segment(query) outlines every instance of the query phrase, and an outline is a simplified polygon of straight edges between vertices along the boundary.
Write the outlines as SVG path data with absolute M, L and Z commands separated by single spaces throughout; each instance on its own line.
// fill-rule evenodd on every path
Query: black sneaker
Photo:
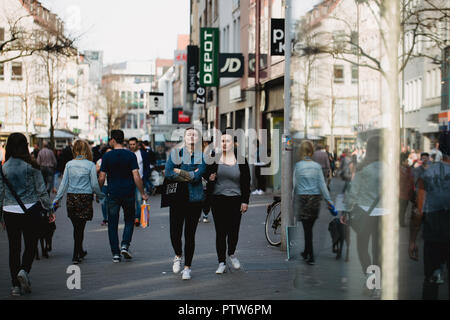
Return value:
M 121 262 L 121 256 L 118 254 L 117 254 L 113 256 L 113 261 L 114 263 L 118 263 Z
M 310 265 L 315 265 L 315 261 L 313 257 L 310 257 L 307 261 L 306 259 L 306 263 Z
M 126 259 L 128 260 L 132 259 L 132 257 L 128 249 L 129 248 L 123 247 L 122 246 L 121 252 L 122 256 Z
M 81 253 L 79 255 L 79 259 L 85 259 L 86 256 L 88 252 L 86 251 L 81 251 Z

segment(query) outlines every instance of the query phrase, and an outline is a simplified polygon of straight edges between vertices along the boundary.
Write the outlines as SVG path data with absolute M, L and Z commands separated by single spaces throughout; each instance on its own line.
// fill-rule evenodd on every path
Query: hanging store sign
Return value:
M 149 95 L 149 114 L 152 115 L 164 114 L 164 95 L 163 93 L 155 92 L 150 92 Z
M 198 86 L 198 80 L 199 58 L 199 48 L 200 47 L 191 45 L 187 47 L 187 92 L 190 93 L 195 93 Z
M 224 53 L 226 54 L 221 53 L 219 57 L 220 73 L 220 78 L 241 78 L 244 73 L 244 56 L 241 54 L 232 54 Z
M 200 85 L 204 87 L 217 87 L 219 84 L 219 45 L 220 41 L 218 28 L 201 28 L 200 35 Z
M 274 56 L 284 56 L 285 54 L 285 20 L 283 19 L 271 19 L 271 55 Z

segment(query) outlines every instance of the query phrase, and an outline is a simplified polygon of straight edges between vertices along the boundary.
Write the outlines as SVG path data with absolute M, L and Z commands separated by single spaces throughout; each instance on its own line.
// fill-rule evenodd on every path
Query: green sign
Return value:
M 215 87 L 219 86 L 219 47 L 220 41 L 218 28 L 201 28 L 200 35 L 200 85 L 204 87 Z

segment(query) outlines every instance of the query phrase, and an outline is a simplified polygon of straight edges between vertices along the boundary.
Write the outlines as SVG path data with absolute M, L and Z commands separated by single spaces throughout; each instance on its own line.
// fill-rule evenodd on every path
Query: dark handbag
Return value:
M 164 178 L 162 193 L 161 200 L 161 208 L 168 207 L 177 204 L 183 203 L 189 201 L 189 197 L 188 182 L 180 182 L 171 180 L 167 178 Z M 177 168 L 181 168 L 181 164 L 174 167 Z M 182 156 L 182 148 L 180 151 L 180 156 Z
M 380 199 L 379 195 L 374 201 L 371 206 L 369 210 L 367 212 L 362 209 L 359 205 L 355 205 L 353 209 L 350 211 L 349 216 L 350 225 L 354 230 L 357 234 L 363 231 L 364 227 L 365 217 L 370 215 L 375 208 L 378 203 Z
M 9 181 L 6 177 L 3 172 L 3 168 L 0 164 L 0 171 L 2 178 L 4 182 L 7 186 L 24 213 L 28 214 L 32 214 L 37 211 L 40 216 L 40 217 L 44 217 L 48 215 L 47 209 L 46 211 L 39 202 L 31 208 L 27 209 L 22 201 Z M 33 210 L 36 209 L 38 210 Z

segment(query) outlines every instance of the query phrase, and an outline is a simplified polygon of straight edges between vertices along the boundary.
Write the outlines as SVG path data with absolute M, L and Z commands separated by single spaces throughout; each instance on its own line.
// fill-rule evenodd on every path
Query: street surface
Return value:
M 72 226 L 66 214 L 65 199 L 57 213 L 57 229 L 53 239 L 53 249 L 48 260 L 44 258 L 34 262 L 31 277 L 33 293 L 18 298 L 10 296 L 11 285 L 8 264 L 8 245 L 6 231 L 0 231 L 0 250 L 3 254 L 0 264 L 0 299 L 74 299 L 125 299 L 202 300 L 216 299 L 220 300 L 335 299 L 372 299 L 362 294 L 364 280 L 356 252 L 356 244 L 353 232 L 350 247 L 350 262 L 337 261 L 331 250 L 331 239 L 327 228 L 331 217 L 324 204 L 314 228 L 314 247 L 317 265 L 310 266 L 301 261 L 287 261 L 287 254 L 276 247 L 269 246 L 264 236 L 264 224 L 267 206 L 272 200 L 272 195 L 252 196 L 249 209 L 242 219 L 239 242 L 236 254 L 243 266 L 240 271 L 230 270 L 222 275 L 216 275 L 215 271 L 218 265 L 215 248 L 215 232 L 211 214 L 209 223 L 199 223 L 196 239 L 196 248 L 192 269 L 192 281 L 181 281 L 181 275 L 172 274 L 172 260 L 174 255 L 170 241 L 168 208 L 160 209 L 160 195 L 151 198 L 150 228 L 135 228 L 133 239 L 130 249 L 134 257 L 132 261 L 113 264 L 108 240 L 107 227 L 101 227 L 102 216 L 99 204 L 94 203 L 94 221 L 87 223 L 84 245 L 89 254 L 81 265 L 81 289 L 68 290 L 66 283 L 69 276 L 66 271 L 71 264 L 73 245 Z M 404 227 L 401 231 L 400 251 L 400 299 L 420 299 L 423 276 L 423 261 L 413 262 L 407 257 L 408 230 Z M 333 200 L 342 188 L 341 179 L 334 179 L 331 186 Z M 341 288 L 341 279 L 345 275 L 349 279 L 347 291 Z M 441 299 L 447 299 L 447 282 L 440 289 Z M 122 220 L 118 228 L 121 240 Z M 419 243 L 421 256 L 423 247 L 421 239 Z

